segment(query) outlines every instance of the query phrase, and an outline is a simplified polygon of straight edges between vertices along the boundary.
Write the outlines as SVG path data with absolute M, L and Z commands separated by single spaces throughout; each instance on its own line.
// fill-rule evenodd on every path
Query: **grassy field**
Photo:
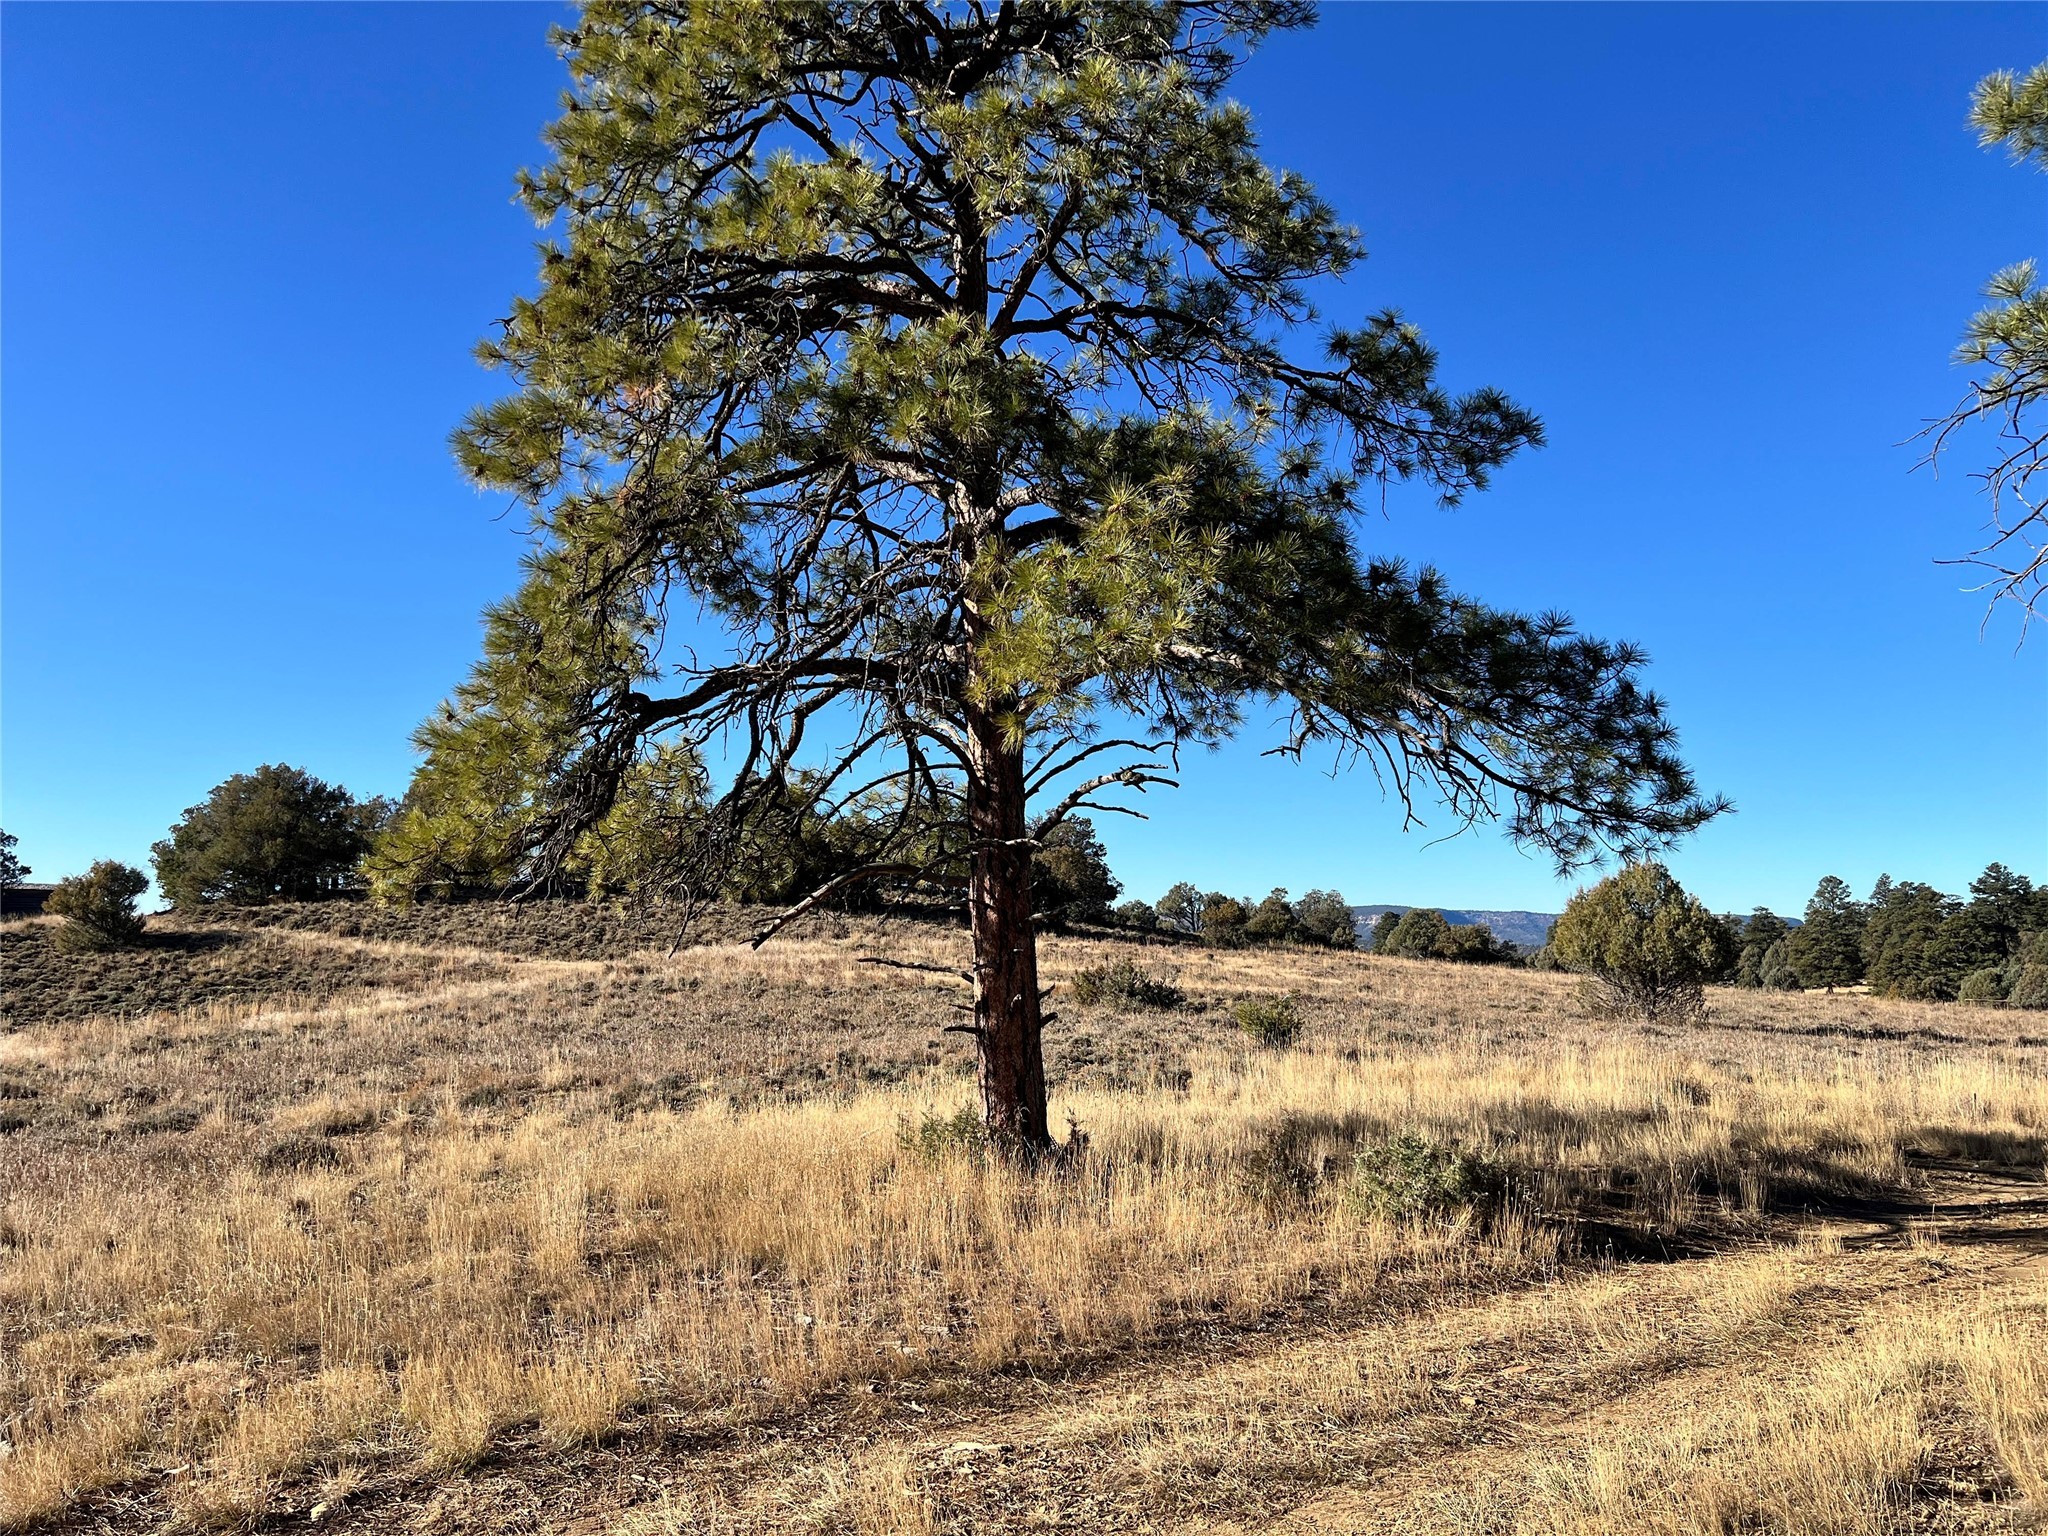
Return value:
M 1565 977 L 1346 956 L 1049 939 L 1048 977 L 1130 956 L 1189 995 L 1183 1010 L 1130 1010 L 1055 997 L 1055 1114 L 1087 1142 L 1056 1174 L 1026 1176 L 984 1160 L 958 1126 L 970 1090 L 953 985 L 927 970 L 961 963 L 960 934 L 902 920 L 815 919 L 755 953 L 733 913 L 673 955 L 664 924 L 580 909 L 326 910 L 161 931 L 153 948 L 106 961 L 55 955 L 40 922 L 0 932 L 0 1525 L 63 1530 L 282 1529 L 611 1532 L 1384 1531 L 1501 1533 L 2026 1531 L 2048 1520 L 2048 1031 L 2028 1013 L 1838 997 L 1718 993 L 1702 1026 L 1652 1029 L 1589 1017 Z M 1294 993 L 1308 1026 L 1293 1050 L 1253 1049 L 1230 1020 L 1236 1000 Z

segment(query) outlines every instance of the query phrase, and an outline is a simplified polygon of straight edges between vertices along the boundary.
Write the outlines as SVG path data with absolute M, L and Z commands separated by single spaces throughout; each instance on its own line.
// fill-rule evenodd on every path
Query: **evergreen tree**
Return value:
M 1123 888 L 1109 868 L 1106 851 L 1089 818 L 1075 817 L 1039 834 L 1033 860 L 1035 914 L 1057 923 L 1108 923 L 1111 905 Z
M 20 861 L 14 851 L 18 844 L 18 838 L 0 829 L 0 887 L 11 887 L 23 884 L 32 870 Z
M 1923 883 L 1907 881 L 1893 883 L 1886 875 L 1873 892 L 1863 935 L 1865 976 L 1873 991 L 1886 995 L 1915 998 L 1934 998 L 1942 995 L 1934 945 L 1945 919 L 1960 907 L 1956 900 Z
M 1773 945 L 1786 938 L 1791 931 L 1789 925 L 1767 908 L 1757 907 L 1742 927 L 1737 948 L 1737 960 L 1733 978 L 1736 985 L 1753 988 L 1762 986 L 1762 966 L 1764 957 Z
M 1294 906 L 1294 919 L 1299 935 L 1306 941 L 1335 949 L 1350 950 L 1358 946 L 1356 917 L 1342 893 L 1334 890 L 1310 890 Z
M 1965 974 L 1957 994 L 1957 1000 L 1963 1003 L 1984 1006 L 1994 1006 L 2006 1000 L 2012 985 L 2002 967 L 1982 967 Z
M 2028 878 L 1994 862 L 1971 883 L 1969 900 L 1966 907 L 1972 926 L 2000 957 L 2017 949 L 2022 931 L 2033 925 L 2040 894 Z
M 1832 989 L 1856 985 L 1862 978 L 1864 967 L 1860 942 L 1866 913 L 1853 896 L 1847 883 L 1832 875 L 1823 878 L 1806 907 L 1803 925 L 1788 936 L 1789 960 L 1804 987 Z
M 1165 783 L 1173 747 L 1228 737 L 1247 699 L 1283 699 L 1292 711 L 1286 750 L 1364 751 L 1468 821 L 1492 818 L 1563 865 L 1669 845 L 1723 807 L 1698 795 L 1633 648 L 1580 637 L 1561 618 L 1496 612 L 1458 594 L 1438 575 L 1360 553 L 1353 520 L 1385 482 L 1415 480 L 1454 502 L 1541 431 L 1500 392 L 1445 393 L 1420 333 L 1394 313 L 1311 333 L 1312 300 L 1363 258 L 1360 240 L 1300 178 L 1268 168 L 1228 83 L 1253 44 L 1312 15 L 1298 0 L 966 2 L 936 10 L 875 0 L 754 5 L 593 0 L 561 40 L 575 89 L 524 198 L 556 230 L 539 283 L 482 350 L 518 387 L 463 428 L 457 450 L 477 482 L 524 498 L 540 535 L 525 590 L 490 634 L 471 688 L 501 706 L 547 677 L 571 743 L 545 763 L 545 816 L 521 826 L 516 842 L 557 867 L 606 811 L 648 736 L 735 737 L 738 768 L 705 831 L 707 861 L 737 846 L 729 827 L 786 791 L 793 763 L 840 723 L 834 771 L 871 754 L 908 789 L 906 828 L 936 804 L 960 803 L 965 821 L 932 856 L 942 873 L 966 860 L 980 1099 L 999 1146 L 1049 1146 L 1030 888 L 1032 842 L 1096 793 Z M 667 602 L 687 590 L 730 641 L 701 667 L 660 648 Z M 1145 746 L 1092 735 L 1102 711 L 1149 722 Z M 924 864 L 888 848 L 873 870 L 892 879 Z
M 1161 923 L 1183 933 L 1195 934 L 1201 931 L 1204 896 L 1196 886 L 1187 882 L 1179 882 L 1170 888 L 1156 903 L 1156 909 Z
M 1370 951 L 1376 954 L 1388 954 L 1393 933 L 1397 929 L 1403 914 L 1390 911 L 1382 913 L 1375 919 L 1370 936 Z
M 673 891 L 671 874 L 677 862 L 687 856 L 707 798 L 707 781 L 701 760 L 693 750 L 664 744 L 655 748 L 637 770 L 623 782 L 619 796 L 605 818 L 586 833 L 578 852 L 591 897 L 642 896 Z
M 2008 1006 L 2033 1010 L 2048 1010 L 2048 965 L 2036 964 L 2023 967 L 2006 998 Z
M 1382 953 L 1405 958 L 1449 958 L 1455 949 L 1451 926 L 1438 909 L 1414 908 L 1399 917 L 1387 937 Z
M 1800 991 L 1801 982 L 1792 957 L 1788 938 L 1780 938 L 1772 943 L 1763 955 L 1759 969 L 1759 985 L 1766 990 L 1779 991 Z
M 1138 898 L 1122 902 L 1114 911 L 1114 920 L 1121 927 L 1142 932 L 1155 930 L 1159 925 L 1158 914 L 1152 905 Z
M 325 782 L 299 768 L 278 764 L 259 767 L 254 773 L 234 775 L 213 788 L 205 802 L 187 809 L 168 837 L 151 849 L 160 891 L 175 907 L 188 908 L 211 904 L 254 905 L 277 901 L 315 901 L 360 889 L 358 867 L 390 810 L 384 801 L 357 802 L 346 789 Z
M 1726 965 L 1729 937 L 1725 926 L 1658 864 L 1636 863 L 1572 897 L 1551 932 L 1550 944 L 1565 967 L 1586 976 L 1609 1007 L 1636 1013 L 1649 1020 L 1698 1015 L 1704 1008 L 1704 983 Z
M 1285 888 L 1275 888 L 1251 910 L 1246 925 L 1246 938 L 1251 942 L 1265 944 L 1283 943 L 1298 936 L 1298 925 Z
M 1213 891 L 1204 896 L 1200 931 L 1207 942 L 1218 947 L 1233 948 L 1243 945 L 1247 939 L 1247 929 L 1251 911 L 1250 904 Z
M 1450 925 L 1448 943 L 1443 952 L 1444 958 L 1467 963 L 1494 963 L 1515 958 L 1516 952 L 1513 945 L 1497 940 L 1489 925 L 1482 923 L 1465 925 Z
M 148 877 L 138 870 L 115 861 L 103 860 L 95 862 L 84 875 L 71 877 L 60 883 L 49 897 L 44 911 L 66 920 L 58 930 L 57 939 L 60 948 L 83 951 L 102 951 L 133 945 L 140 940 L 146 922 L 136 909 L 136 901 L 148 887 Z
M 1958 998 L 1962 980 L 1973 971 L 2002 964 L 2019 938 L 2014 932 L 2009 945 L 2005 932 L 1990 915 L 1972 905 L 1954 904 L 1943 916 L 1925 950 L 1925 994 L 1940 999 Z

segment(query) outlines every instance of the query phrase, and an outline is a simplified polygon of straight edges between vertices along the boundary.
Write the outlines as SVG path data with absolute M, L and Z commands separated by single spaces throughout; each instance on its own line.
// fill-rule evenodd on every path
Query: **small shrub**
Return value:
M 972 1104 L 949 1115 L 929 1110 L 917 1121 L 906 1119 L 899 1122 L 897 1140 L 900 1149 L 928 1163 L 938 1163 L 949 1155 L 964 1154 L 980 1156 L 988 1150 L 989 1138 L 980 1113 Z
M 1266 1048 L 1283 1049 L 1298 1041 L 1304 1025 L 1295 995 L 1289 992 L 1278 997 L 1246 999 L 1233 1006 L 1233 1016 L 1238 1026 L 1258 1044 Z
M 1245 1193 L 1259 1205 L 1276 1210 L 1297 1210 L 1318 1201 L 1323 1192 L 1327 1168 L 1327 1158 L 1307 1154 L 1306 1148 L 1282 1139 L 1253 1148 L 1246 1156 L 1239 1171 Z
M 1505 1190 L 1505 1176 L 1499 1165 L 1458 1148 L 1436 1143 L 1410 1131 L 1391 1139 L 1361 1146 L 1354 1161 L 1348 1195 L 1368 1213 L 1386 1220 L 1420 1220 L 1493 1205 Z
M 1984 967 L 1968 973 L 1959 985 L 1958 1002 L 1983 1005 L 1995 1005 L 2006 1000 L 2008 993 L 2007 979 L 2002 967 Z
M 1081 1004 L 1109 1003 L 1156 1009 L 1179 1009 L 1188 1002 L 1185 993 L 1176 986 L 1151 974 L 1126 958 L 1098 967 L 1078 971 L 1069 984 L 1072 997 Z
M 136 900 L 148 886 L 147 877 L 138 870 L 109 859 L 94 863 L 85 875 L 65 879 L 50 896 L 44 910 L 67 920 L 58 931 L 57 941 L 62 948 L 75 951 L 104 951 L 134 944 L 142 934 L 144 921 L 135 908 Z

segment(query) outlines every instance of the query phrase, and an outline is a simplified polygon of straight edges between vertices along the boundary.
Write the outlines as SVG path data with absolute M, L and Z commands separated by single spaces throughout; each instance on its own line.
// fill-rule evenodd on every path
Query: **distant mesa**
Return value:
M 1460 926 L 1481 923 L 1486 924 L 1496 938 L 1530 949 L 1542 946 L 1559 914 L 1506 910 L 1471 910 L 1438 909 L 1448 923 Z M 1362 935 L 1368 933 L 1374 921 L 1384 913 L 1404 914 L 1414 908 L 1408 905 L 1380 904 L 1353 907 L 1352 911 Z

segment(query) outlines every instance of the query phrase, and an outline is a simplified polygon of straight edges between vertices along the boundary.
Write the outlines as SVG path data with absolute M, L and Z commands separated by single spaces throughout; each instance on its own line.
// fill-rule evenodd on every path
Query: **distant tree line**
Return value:
M 711 799 L 696 755 L 673 747 L 648 755 L 606 817 L 581 835 L 575 853 L 546 874 L 512 850 L 534 744 L 509 741 L 466 762 L 443 758 L 439 775 L 422 772 L 404 800 L 362 799 L 299 768 L 277 763 L 223 780 L 152 849 L 158 889 L 177 908 L 371 896 L 393 902 L 537 895 L 640 899 L 673 889 L 675 850 L 697 836 Z M 1822 878 L 1797 925 L 1760 906 L 1745 919 L 1710 914 L 1657 864 L 1637 864 L 1575 897 L 1541 949 L 1525 954 L 1481 923 L 1457 925 L 1431 907 L 1379 916 L 1364 947 L 1385 956 L 1568 969 L 1599 978 L 1614 998 L 1650 1014 L 1684 1013 L 1708 983 L 1778 991 L 1865 987 L 1891 997 L 2048 1008 L 2048 889 L 1994 862 L 1958 898 L 1919 882 L 1882 877 L 1864 901 L 1836 876 Z M 1092 925 L 1188 936 L 1217 947 L 1296 945 L 1345 950 L 1361 947 L 1352 909 L 1340 891 L 1313 889 L 1296 900 L 1278 886 L 1256 901 L 1179 881 L 1154 902 L 1127 900 L 1092 822 L 1076 816 L 1034 833 L 1032 889 L 1036 919 L 1057 926 Z M 701 894 L 739 902 L 788 903 L 872 862 L 878 846 L 903 846 L 903 803 L 871 788 L 832 800 L 808 786 L 789 795 L 785 816 L 755 818 L 722 886 Z M 76 942 L 98 948 L 132 941 L 142 929 L 134 907 L 148 880 L 130 867 L 104 860 L 54 893 L 48 910 L 72 917 Z M 831 906 L 873 909 L 912 890 L 872 879 L 847 888 Z M 0 871 L 11 884 L 27 876 L 12 837 L 0 832 Z M 948 811 L 938 808 L 924 834 L 938 866 Z
M 1736 960 L 1728 980 L 1739 986 L 1787 990 L 1868 986 L 1874 993 L 1903 998 L 2048 1007 L 2048 889 L 1995 862 L 1970 884 L 1967 901 L 1925 884 L 1881 875 L 1867 900 L 1857 901 L 1844 881 L 1831 875 L 1822 879 L 1796 928 L 1763 907 L 1737 926 Z
M 1880 878 L 1867 901 L 1858 901 L 1839 877 L 1824 877 L 1796 927 L 1764 907 L 1744 919 L 1711 914 L 1658 864 L 1636 864 L 1574 897 L 1531 964 L 1581 973 L 1615 1007 L 1657 1018 L 1697 1012 L 1708 984 L 1790 991 L 1865 987 L 1881 996 L 2048 1009 L 2048 889 L 1994 862 L 1972 884 L 1967 902 L 1917 882 Z
M 1369 947 L 1373 953 L 1414 959 L 1437 959 L 1471 963 L 1510 963 L 1522 958 L 1519 946 L 1496 937 L 1487 923 L 1451 924 L 1440 910 L 1415 907 L 1404 913 L 1385 913 L 1375 920 Z
M 1229 948 L 1290 944 L 1346 950 L 1358 947 L 1355 916 L 1343 895 L 1335 890 L 1310 890 L 1298 900 L 1290 900 L 1287 889 L 1276 887 L 1263 899 L 1230 896 L 1218 891 L 1204 892 L 1192 882 L 1177 882 L 1152 905 L 1136 899 L 1121 904 L 1112 915 L 1119 926 L 1138 931 L 1163 931 L 1196 937 L 1213 946 Z

